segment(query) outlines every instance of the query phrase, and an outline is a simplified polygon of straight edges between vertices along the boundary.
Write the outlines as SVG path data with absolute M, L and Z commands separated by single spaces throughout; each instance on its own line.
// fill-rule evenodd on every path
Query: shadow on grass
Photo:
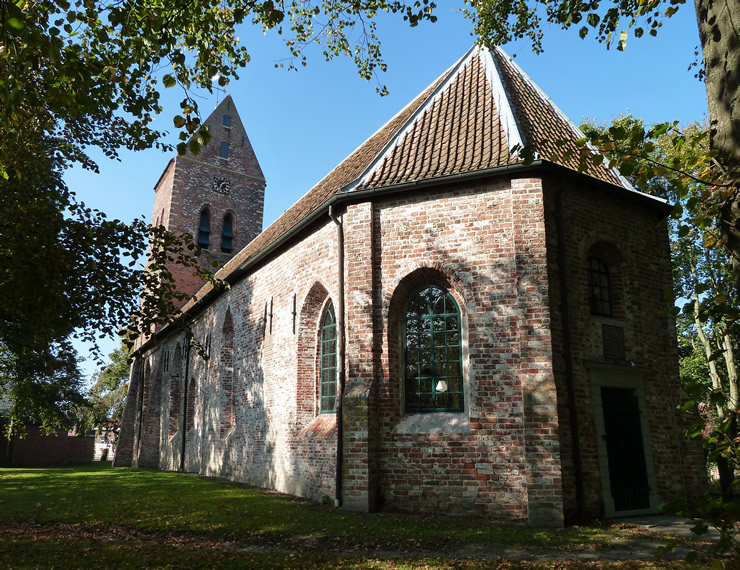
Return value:
M 34 543 L 40 557 L 47 548 L 50 565 L 54 565 L 60 553 L 80 548 L 79 564 L 85 566 L 84 532 L 94 537 L 95 565 L 110 566 L 108 556 L 141 556 L 140 560 L 148 560 L 150 546 L 155 557 L 157 545 L 161 546 L 161 555 L 140 565 L 180 565 L 181 555 L 178 548 L 200 552 L 215 549 L 208 545 L 218 544 L 217 553 L 226 565 L 239 558 L 233 556 L 229 544 L 252 545 L 268 566 L 276 550 L 283 548 L 292 552 L 311 551 L 319 563 L 323 552 L 393 550 L 397 552 L 440 553 L 466 547 L 518 548 L 534 553 L 546 550 L 568 552 L 596 551 L 629 544 L 654 535 L 625 526 L 585 527 L 561 529 L 537 528 L 483 520 L 416 516 L 396 513 L 354 514 L 276 493 L 190 475 L 144 469 L 111 468 L 109 464 L 92 464 L 78 467 L 42 469 L 0 469 L 0 521 L 4 530 L 0 549 L 20 566 L 24 566 L 29 532 L 48 532 L 49 536 Z M 10 540 L 14 528 L 28 530 Z M 33 565 L 47 565 L 43 558 L 35 558 Z M 199 555 L 193 554 L 191 566 L 198 566 Z M 217 558 L 207 559 L 207 566 L 217 565 Z M 65 534 L 69 528 L 77 528 L 76 533 Z M 259 548 L 268 548 L 272 551 L 259 552 Z

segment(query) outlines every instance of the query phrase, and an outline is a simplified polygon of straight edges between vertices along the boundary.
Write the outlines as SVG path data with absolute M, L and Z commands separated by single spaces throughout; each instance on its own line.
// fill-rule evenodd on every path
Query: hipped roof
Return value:
M 582 144 L 575 143 L 585 136 L 502 49 L 475 46 L 455 64 L 360 146 L 271 225 L 229 261 L 217 274 L 217 278 L 226 279 L 261 256 L 264 251 L 309 218 L 316 211 L 337 195 L 410 183 L 429 181 L 459 174 L 482 173 L 495 168 L 522 164 L 517 150 L 526 145 L 533 149 L 537 158 L 577 171 Z M 590 165 L 584 175 L 620 187 L 623 191 L 648 196 L 638 192 L 614 170 L 604 165 Z M 214 288 L 208 282 L 196 295 L 200 300 Z M 191 300 L 183 310 L 193 307 L 195 300 Z

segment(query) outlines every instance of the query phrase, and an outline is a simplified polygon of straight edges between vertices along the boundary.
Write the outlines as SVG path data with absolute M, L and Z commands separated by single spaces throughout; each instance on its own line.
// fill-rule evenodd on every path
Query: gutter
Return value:
M 344 235 L 343 222 L 335 217 L 331 204 L 327 214 L 336 225 L 337 231 L 337 260 L 338 282 L 337 317 L 337 382 L 336 407 L 337 439 L 335 485 L 335 507 L 342 507 L 343 461 L 343 410 L 342 399 L 344 391 L 346 374 L 345 367 L 345 336 L 344 332 L 345 310 L 344 299 L 345 295 L 344 276 Z
M 187 335 L 184 342 L 185 346 L 184 355 L 185 361 L 183 382 L 184 382 L 182 406 L 181 411 L 181 424 L 180 428 L 181 436 L 181 455 L 180 459 L 179 472 L 185 472 L 186 441 L 187 419 L 187 409 L 188 395 L 189 375 L 190 353 L 190 339 Z

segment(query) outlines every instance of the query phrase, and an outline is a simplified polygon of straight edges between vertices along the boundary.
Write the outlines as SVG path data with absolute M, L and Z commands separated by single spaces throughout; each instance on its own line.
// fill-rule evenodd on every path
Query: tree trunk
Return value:
M 709 339 L 706 335 L 703 329 L 703 324 L 699 317 L 699 307 L 700 305 L 698 296 L 695 292 L 693 296 L 694 310 L 694 318 L 697 334 L 702 344 L 706 358 L 713 389 L 722 391 L 722 385 L 721 378 L 717 369 L 716 360 L 712 358 L 713 348 Z M 716 406 L 719 419 L 723 420 L 725 416 L 725 410 L 722 405 L 718 404 Z
M 723 169 L 727 181 L 735 187 L 724 195 L 720 209 L 720 224 L 727 241 L 727 247 L 732 257 L 733 271 L 736 284 L 740 287 L 740 195 L 737 190 L 740 177 L 740 112 L 737 105 L 740 98 L 740 0 L 695 0 L 700 39 L 703 53 L 710 126 L 710 148 L 718 153 L 718 161 Z

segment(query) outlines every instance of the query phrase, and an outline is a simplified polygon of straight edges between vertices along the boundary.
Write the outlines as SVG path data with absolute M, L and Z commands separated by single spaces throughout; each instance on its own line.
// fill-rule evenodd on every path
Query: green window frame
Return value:
M 430 284 L 420 290 L 407 302 L 404 318 L 404 364 L 405 406 L 406 412 L 464 412 L 464 389 L 462 359 L 461 319 L 458 305 L 450 293 L 441 287 Z
M 335 413 L 336 409 L 337 377 L 337 339 L 336 320 L 331 300 L 323 314 L 321 329 L 320 379 L 319 387 L 320 391 L 320 413 Z

